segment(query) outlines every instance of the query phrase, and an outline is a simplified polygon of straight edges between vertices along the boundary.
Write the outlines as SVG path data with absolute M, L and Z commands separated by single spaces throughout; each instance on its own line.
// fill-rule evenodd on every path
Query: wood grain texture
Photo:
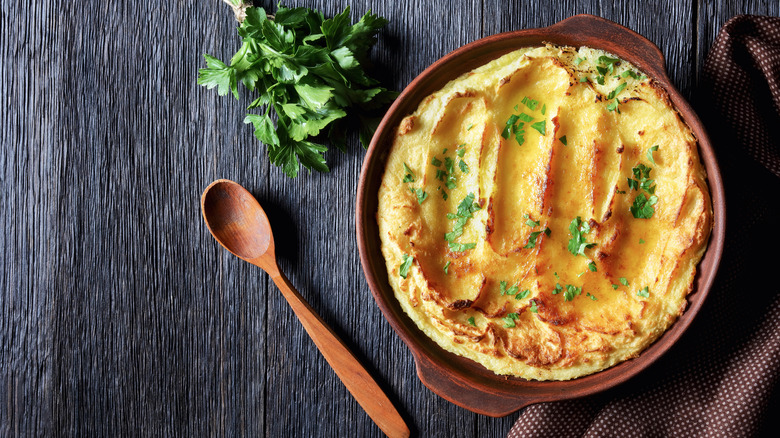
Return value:
M 199 194 L 215 178 L 230 178 L 249 188 L 269 213 L 282 269 L 305 298 L 368 367 L 419 437 L 504 436 L 517 416 L 494 419 L 473 414 L 433 395 L 416 377 L 411 356 L 379 312 L 361 273 L 355 239 L 353 198 L 364 152 L 352 136 L 348 153 L 327 153 L 331 174 L 305 174 L 292 181 L 266 162 L 265 151 L 242 122 L 248 95 L 239 102 L 198 86 L 195 81 L 205 52 L 227 60 L 239 45 L 232 14 L 220 1 L 79 1 L 20 2 L 0 0 L 0 183 L 0 255 L 0 436 L 62 435 L 372 437 L 382 434 L 334 375 L 266 274 L 226 253 L 210 236 L 199 215 Z M 778 14 L 778 2 L 684 1 L 505 2 L 496 0 L 462 2 L 422 1 L 350 1 L 355 19 L 369 8 L 390 20 L 371 56 L 388 85 L 401 89 L 433 61 L 463 44 L 497 32 L 548 25 L 577 13 L 593 13 L 623 24 L 655 42 L 665 54 L 671 79 L 686 97 L 693 94 L 700 65 L 721 23 L 738 12 Z M 348 3 L 321 0 L 289 2 L 321 9 L 330 17 Z

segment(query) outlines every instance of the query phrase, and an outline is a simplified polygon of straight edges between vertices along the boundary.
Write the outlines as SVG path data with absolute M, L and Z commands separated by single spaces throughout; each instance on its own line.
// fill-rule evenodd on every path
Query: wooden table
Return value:
M 359 262 L 354 230 L 354 196 L 364 152 L 353 136 L 348 153 L 327 153 L 331 174 L 303 174 L 293 181 L 267 162 L 265 151 L 242 121 L 247 101 L 223 97 L 196 84 L 197 69 L 204 66 L 203 52 L 228 60 L 237 47 L 236 23 L 229 9 L 219 1 L 0 1 L 0 182 L 0 435 L 199 436 L 221 435 L 329 437 L 382 435 L 325 363 L 266 274 L 219 248 L 202 223 L 199 194 L 215 178 L 230 178 L 248 187 L 268 210 L 275 231 L 282 268 L 301 292 L 358 354 L 399 408 L 417 436 L 505 436 L 518 414 L 498 419 L 475 415 L 436 396 L 417 380 L 411 355 L 384 319 L 368 290 Z M 597 14 L 626 26 L 653 40 L 665 54 L 671 79 L 695 105 L 703 61 L 720 26 L 735 13 L 780 14 L 779 1 L 744 1 L 508 2 L 493 0 L 455 2 L 421 1 L 352 2 L 353 18 L 370 9 L 390 20 L 372 56 L 390 86 L 400 90 L 437 58 L 462 45 L 487 35 L 523 28 L 547 26 L 577 13 Z M 342 10 L 345 2 L 303 1 L 292 3 L 322 9 L 328 17 Z

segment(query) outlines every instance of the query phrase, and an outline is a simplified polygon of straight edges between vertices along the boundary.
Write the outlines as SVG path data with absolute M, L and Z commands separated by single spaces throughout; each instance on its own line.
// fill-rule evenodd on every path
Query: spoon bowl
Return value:
M 228 180 L 217 180 L 208 187 L 204 192 L 202 200 L 202 208 L 207 227 L 218 242 L 229 251 L 235 255 L 247 261 L 256 259 L 269 252 L 274 257 L 274 243 L 272 231 L 267 216 L 255 197 L 244 188 L 238 184 Z
M 208 229 L 219 243 L 236 256 L 265 270 L 280 290 L 303 326 L 322 354 L 350 392 L 382 431 L 389 437 L 408 437 L 410 433 L 403 419 L 380 387 L 345 344 L 300 295 L 279 269 L 275 256 L 273 234 L 266 214 L 254 196 L 240 185 L 232 181 L 222 179 L 214 182 L 205 189 L 201 198 L 201 209 Z

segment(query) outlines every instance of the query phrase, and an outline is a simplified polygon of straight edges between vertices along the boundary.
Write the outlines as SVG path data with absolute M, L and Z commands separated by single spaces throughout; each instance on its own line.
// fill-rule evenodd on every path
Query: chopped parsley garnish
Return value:
M 467 319 L 469 320 L 467 320 L 469 324 L 476 327 L 475 320 L 473 316 L 469 318 Z
M 501 281 L 500 284 L 500 293 L 502 296 L 507 295 L 514 295 L 518 292 L 519 288 L 520 287 L 516 284 L 508 288 L 507 289 L 508 284 L 509 283 L 505 281 Z
M 422 188 L 418 188 L 414 190 L 417 197 L 418 203 L 418 204 L 422 204 L 425 199 L 427 199 L 428 195 Z
M 444 273 L 448 275 L 448 270 L 451 264 L 451 261 L 447 261 L 443 269 Z
M 543 233 L 547 235 L 548 237 L 551 233 L 550 229 L 546 227 L 545 230 L 539 231 L 535 231 L 530 233 L 528 242 L 524 247 L 524 248 L 529 249 L 535 248 L 536 242 L 538 238 L 539 235 Z
M 446 176 L 446 180 L 445 184 L 448 189 L 452 190 L 457 186 L 454 175 L 455 169 L 455 163 L 453 159 L 449 157 L 445 157 L 444 164 L 447 172 Z
M 613 284 L 611 285 L 614 290 L 616 290 L 620 287 L 616 284 Z
M 588 82 L 588 78 L 584 76 L 579 79 L 579 82 L 584 83 L 584 82 Z
M 585 59 L 580 57 L 576 57 L 573 62 L 575 66 L 577 66 L 582 63 Z
M 625 286 L 629 286 L 629 283 L 625 277 L 620 277 L 619 280 L 619 282 Z
M 531 306 L 529 310 L 533 313 L 538 313 L 538 309 L 537 304 L 536 302 L 532 300 L 531 302 Z
M 544 115 L 546 114 L 546 104 L 543 104 L 541 111 L 541 114 Z
M 586 296 L 588 296 L 591 300 L 595 301 L 598 299 L 595 296 L 589 293 L 587 293 Z
M 512 312 L 514 313 L 510 313 L 505 317 L 503 319 L 506 328 L 511 328 L 516 327 L 516 325 L 514 321 L 519 318 L 519 314 Z
M 434 156 L 431 161 L 431 163 L 432 165 L 437 167 L 441 165 L 442 163 L 443 162 Z
M 504 129 L 500 135 L 505 139 L 509 139 L 510 135 L 514 133 L 518 145 L 522 145 L 524 142 L 524 123 L 519 121 L 521 117 L 518 115 L 511 115 L 507 121 Z
M 641 238 L 640 237 L 639 242 L 640 244 L 644 244 L 645 242 L 645 240 Z
M 594 261 L 591 261 L 588 265 L 589 270 L 593 272 L 597 272 L 597 267 Z
M 448 195 L 445 191 L 441 191 L 443 200 L 447 201 L 446 200 L 448 199 Z
M 633 204 L 630 208 L 631 212 L 635 218 L 650 219 L 653 215 L 655 211 L 653 206 L 657 203 L 658 197 L 652 194 L 648 199 L 644 193 L 639 193 L 635 199 Z
M 654 195 L 656 188 L 654 180 L 649 178 L 652 168 L 641 163 L 632 169 L 635 179 L 627 178 L 628 182 L 629 188 L 633 190 L 643 190 L 652 196 L 648 197 L 643 193 L 639 193 L 636 197 L 633 204 L 629 209 L 635 218 L 651 219 L 655 211 L 653 207 L 659 199 Z
M 464 143 L 457 146 L 456 155 L 462 159 L 465 153 L 465 148 L 466 144 Z
M 556 279 L 560 279 L 559 275 L 558 275 L 557 271 L 555 272 L 554 273 L 554 277 L 555 275 Z
M 453 228 L 453 231 L 445 234 L 445 240 L 450 243 L 450 248 L 452 248 L 452 243 L 455 239 L 463 234 L 463 228 L 469 219 L 473 217 L 473 213 L 480 209 L 479 204 L 473 201 L 475 197 L 473 193 L 469 193 L 461 202 L 458 206 L 456 214 L 447 214 L 448 219 L 454 219 L 455 221 Z
M 520 113 L 518 116 L 518 119 L 524 122 L 531 122 L 534 120 L 532 116 L 529 115 L 524 113 Z
M 604 76 L 597 76 L 596 78 L 596 82 L 600 85 L 604 85 L 605 81 L 604 80 Z
M 574 255 L 585 255 L 584 249 L 593 247 L 597 244 L 594 243 L 586 243 L 584 235 L 590 232 L 590 227 L 587 222 L 583 222 L 578 215 L 570 224 L 569 229 L 571 237 L 568 246 L 568 250 Z
M 440 181 L 445 181 L 448 175 L 446 171 L 440 169 L 436 169 L 436 173 L 435 178 Z
M 656 164 L 654 160 L 653 153 L 653 152 L 658 150 L 659 149 L 659 145 L 653 145 L 655 146 L 650 147 L 647 152 L 646 154 L 649 161 L 654 165 Z
M 622 83 L 618 85 L 615 89 L 610 92 L 607 98 L 612 99 L 616 97 L 621 91 L 626 88 L 627 84 L 626 82 L 622 82 Z
M 532 124 L 531 127 L 532 128 L 536 130 L 542 135 L 546 135 L 546 120 L 543 120 Z
M 646 286 L 645 287 L 637 292 L 637 296 L 645 298 L 648 298 L 649 296 L 649 288 L 650 287 Z
M 619 59 L 606 56 L 600 56 L 598 59 L 598 63 L 601 64 L 612 66 L 618 62 L 619 62 Z
M 619 75 L 623 78 L 631 77 L 635 79 L 639 79 L 640 77 L 638 74 L 630 70 L 626 70 L 621 74 Z
M 530 227 L 540 226 L 540 222 L 535 221 L 531 220 L 529 215 L 527 214 L 526 213 L 523 217 L 528 220 L 524 223 Z
M 460 169 L 463 173 L 469 173 L 469 168 L 467 164 L 461 159 L 460 161 L 459 159 L 458 165 Z
M 403 180 L 402 178 L 402 183 L 414 182 L 415 180 L 414 174 L 412 170 L 410 169 L 406 163 L 403 163 L 404 175 Z
M 557 282 L 552 292 L 553 295 L 556 295 L 563 291 L 563 287 L 558 283 Z
M 467 128 L 467 131 L 470 131 L 474 126 L 474 124 L 470 124 Z
M 566 146 L 567 146 L 567 139 L 565 135 L 559 138 L 560 142 Z
M 527 289 L 520 292 L 519 291 L 515 297 L 517 301 L 527 297 L 530 293 L 530 290 Z
M 522 99 L 521 103 L 525 105 L 530 109 L 535 111 L 537 107 L 539 102 L 535 100 L 531 99 L 526 96 Z
M 617 108 L 619 103 L 617 99 L 609 103 L 607 106 L 607 110 L 611 112 L 611 111 L 615 111 Z M 619 110 L 618 111 L 619 113 Z
M 406 279 L 410 268 L 415 258 L 407 254 L 403 254 L 402 258 L 403 262 L 399 267 L 399 274 L 402 278 Z
M 582 290 L 582 288 L 571 285 L 567 285 L 566 287 L 566 291 L 564 293 L 564 300 L 567 301 L 571 301 L 577 296 L 581 294 Z
M 465 243 L 465 244 L 450 242 L 449 245 L 450 250 L 454 252 L 463 252 L 470 249 L 474 249 L 476 247 L 476 243 Z

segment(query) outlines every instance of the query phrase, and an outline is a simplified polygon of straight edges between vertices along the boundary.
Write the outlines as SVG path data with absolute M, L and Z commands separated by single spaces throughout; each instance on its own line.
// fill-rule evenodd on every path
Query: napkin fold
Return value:
M 687 332 L 673 348 L 646 371 L 624 384 L 597 395 L 570 401 L 537 404 L 524 409 L 508 434 L 508 438 L 582 436 L 770 436 L 778 430 L 771 427 L 769 415 L 780 413 L 780 278 L 777 274 L 780 257 L 780 83 L 780 18 L 742 15 L 731 18 L 722 28 L 705 62 L 698 111 L 707 128 L 720 165 L 726 193 L 727 225 L 725 248 L 717 279 L 703 307 Z

